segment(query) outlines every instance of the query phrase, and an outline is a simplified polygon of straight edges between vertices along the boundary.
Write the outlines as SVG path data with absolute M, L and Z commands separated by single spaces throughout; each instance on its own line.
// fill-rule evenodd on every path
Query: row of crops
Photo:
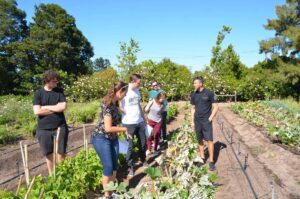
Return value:
M 270 101 L 260 101 L 241 103 L 237 103 L 232 106 L 233 111 L 246 119 L 250 122 L 258 126 L 265 128 L 269 136 L 276 139 L 280 142 L 290 146 L 295 146 L 300 147 L 300 106 L 297 102 L 290 100 L 272 100 Z

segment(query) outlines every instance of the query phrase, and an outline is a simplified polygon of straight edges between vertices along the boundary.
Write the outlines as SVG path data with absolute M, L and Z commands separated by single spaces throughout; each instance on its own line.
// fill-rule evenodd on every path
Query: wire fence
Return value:
M 234 145 L 235 141 L 233 135 L 233 130 L 229 128 L 225 129 L 224 124 L 220 116 L 217 116 L 217 123 L 220 130 L 221 135 L 223 136 L 230 147 L 231 150 L 238 164 L 238 167 L 231 167 L 227 170 L 231 171 L 235 171 L 239 170 L 242 171 L 243 175 L 244 175 L 250 190 L 253 196 L 253 198 L 258 199 L 268 198 L 275 199 L 276 197 L 275 189 L 275 185 L 274 181 L 270 182 L 270 191 L 267 192 L 259 196 L 253 185 L 253 183 L 247 171 L 247 169 L 250 165 L 248 159 L 249 159 L 249 155 L 247 152 L 243 152 L 241 149 L 241 145 L 239 141 Z

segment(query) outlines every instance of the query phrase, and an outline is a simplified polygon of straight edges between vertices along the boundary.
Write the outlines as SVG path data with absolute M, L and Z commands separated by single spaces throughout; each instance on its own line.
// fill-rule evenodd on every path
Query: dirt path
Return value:
M 216 121 L 214 123 L 214 131 L 215 141 L 219 141 L 219 145 L 226 144 L 226 147 L 220 151 L 217 163 L 217 170 L 220 177 L 219 183 L 221 185 L 217 191 L 216 198 L 241 199 L 255 198 L 256 193 L 257 198 L 271 198 L 271 183 L 274 182 L 275 188 L 275 197 L 280 199 L 289 198 L 300 198 L 300 157 L 281 147 L 273 143 L 261 132 L 255 127 L 251 125 L 232 112 L 228 104 L 221 104 L 219 115 L 220 119 L 223 123 L 223 131 L 229 140 L 232 132 L 233 142 L 232 147 L 236 153 L 240 161 L 244 165 L 246 155 L 248 154 L 248 158 L 246 172 L 248 175 L 255 193 L 252 192 L 249 184 L 239 165 L 229 144 L 222 133 L 220 128 Z
M 133 188 L 137 190 L 138 190 L 143 186 L 146 184 L 149 184 L 151 181 L 150 177 L 146 176 L 144 173 L 144 168 L 140 166 L 135 172 L 135 175 L 132 177 L 128 177 L 124 180 L 129 186 L 129 188 Z M 178 108 L 179 112 L 175 119 L 170 123 L 167 126 L 167 128 L 168 134 L 178 129 L 182 123 L 184 119 L 184 115 L 185 113 L 184 108 L 185 102 L 178 102 Z M 149 165 L 152 166 L 156 164 L 155 160 L 151 158 L 148 161 Z
M 12 190 L 16 189 L 19 177 L 18 176 L 23 173 L 24 169 L 23 168 L 22 159 L 20 149 L 20 144 L 11 145 L 5 146 L 0 148 L 0 189 Z M 28 145 L 28 159 L 30 170 L 30 176 L 42 174 L 43 176 L 48 174 L 47 168 L 45 163 L 45 159 L 41 154 L 39 145 L 36 139 L 30 140 L 24 140 L 23 143 Z M 83 132 L 82 128 L 76 128 L 70 130 L 69 138 L 68 143 L 68 156 L 72 156 L 76 154 L 80 149 L 83 144 Z M 94 129 L 94 125 L 88 125 L 86 128 L 87 137 L 89 139 L 91 131 Z

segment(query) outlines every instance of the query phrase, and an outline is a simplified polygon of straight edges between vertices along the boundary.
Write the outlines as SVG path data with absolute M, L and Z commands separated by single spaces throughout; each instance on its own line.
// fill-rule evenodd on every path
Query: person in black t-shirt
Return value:
M 38 139 L 41 149 L 42 153 L 46 158 L 47 165 L 49 173 L 52 174 L 53 162 L 53 150 L 54 138 L 56 135 L 58 127 L 60 127 L 60 134 L 58 140 L 58 161 L 62 161 L 65 157 L 66 151 L 67 146 L 68 134 L 69 133 L 64 114 L 67 106 L 66 99 L 62 89 L 57 87 L 57 82 L 59 77 L 57 73 L 53 70 L 45 71 L 43 75 L 44 87 L 39 89 L 35 91 L 33 103 L 33 108 L 34 114 L 38 116 L 38 127 L 36 131 L 36 136 Z
M 192 108 L 191 106 L 192 127 L 194 128 L 199 145 L 198 155 L 194 161 L 197 162 L 204 163 L 204 141 L 208 141 L 209 161 L 209 166 L 210 170 L 215 170 L 215 165 L 213 159 L 214 150 L 213 137 L 213 132 L 212 121 L 216 114 L 218 110 L 218 106 L 216 102 L 214 93 L 210 91 L 204 87 L 204 81 L 202 77 L 194 77 L 194 86 L 195 90 L 190 96 Z

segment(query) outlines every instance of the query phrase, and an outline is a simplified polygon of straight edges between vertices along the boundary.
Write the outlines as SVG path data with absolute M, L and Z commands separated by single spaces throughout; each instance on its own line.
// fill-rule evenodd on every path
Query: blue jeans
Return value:
M 119 146 L 118 137 L 116 139 L 112 140 L 111 140 L 107 138 L 103 135 L 99 134 L 92 137 L 92 143 L 102 163 L 103 167 L 103 175 L 106 176 L 111 176 L 113 175 L 113 171 L 117 171 L 118 161 L 119 150 Z
M 142 123 L 134 124 L 124 124 L 122 125 L 128 129 L 128 134 L 129 132 L 132 137 L 133 138 L 129 140 L 129 145 L 128 150 L 126 156 L 127 165 L 130 167 L 134 166 L 133 161 L 133 153 L 132 155 L 133 149 L 133 141 L 135 136 L 137 136 L 138 139 L 139 155 L 141 161 L 144 162 L 146 158 L 146 144 L 145 125 L 146 125 L 145 122 L 140 122 Z
M 162 137 L 164 141 L 165 139 L 166 141 L 167 135 L 167 111 L 164 111 L 162 114 L 162 121 L 161 132 L 162 132 L 160 137 Z

